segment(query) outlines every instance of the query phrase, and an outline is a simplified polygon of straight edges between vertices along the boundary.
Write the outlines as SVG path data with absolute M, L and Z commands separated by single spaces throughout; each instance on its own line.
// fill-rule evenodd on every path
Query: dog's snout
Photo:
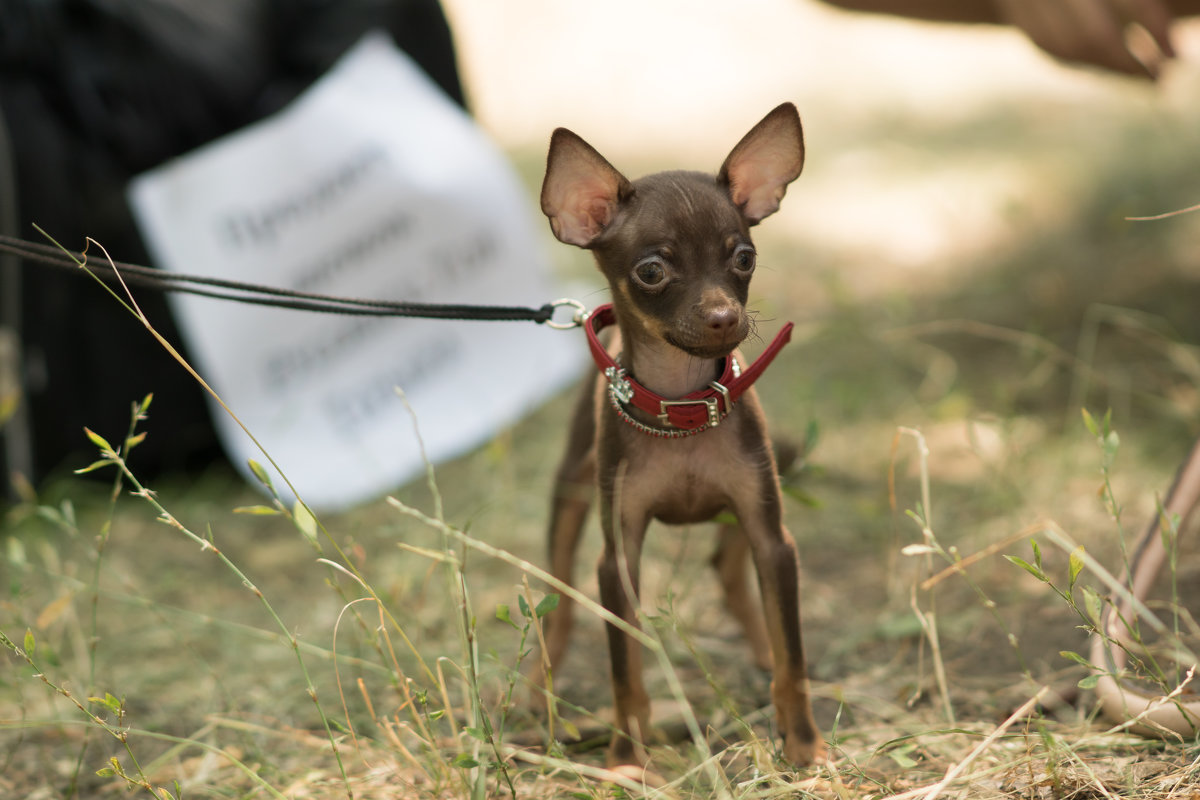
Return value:
M 726 334 L 736 329 L 740 321 L 740 314 L 737 308 L 727 305 L 712 309 L 707 312 L 705 321 L 709 329 L 715 333 Z

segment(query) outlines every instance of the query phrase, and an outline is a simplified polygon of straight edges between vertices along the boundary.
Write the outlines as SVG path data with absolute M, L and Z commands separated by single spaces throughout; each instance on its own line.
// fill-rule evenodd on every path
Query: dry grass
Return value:
M 228 511 L 257 499 L 218 474 L 205 485 L 165 491 L 205 523 L 207 547 L 187 536 L 185 521 L 145 507 L 145 495 L 116 505 L 96 584 L 87 574 L 110 512 L 96 487 L 69 485 L 72 501 L 44 497 L 13 512 L 23 518 L 8 538 L 9 636 L 27 626 L 29 638 L 12 644 L 37 660 L 33 669 L 12 658 L 4 676 L 5 790 L 23 797 L 99 796 L 128 783 L 187 797 L 469 797 L 622 797 L 644 793 L 630 775 L 605 772 L 595 745 L 607 729 L 591 712 L 607 704 L 597 619 L 585 619 L 559 690 L 570 705 L 554 729 L 507 704 L 514 671 L 532 636 L 525 617 L 544 597 L 537 569 L 488 541 L 506 526 L 537 527 L 497 499 L 521 472 L 546 470 L 523 452 L 477 454 L 444 470 L 437 489 L 410 486 L 403 501 L 326 522 L 329 544 L 307 537 L 308 523 Z M 1027 531 L 964 531 L 946 545 L 941 521 L 982 506 L 937 489 L 955 476 L 936 478 L 939 444 L 902 429 L 880 452 L 879 465 L 894 468 L 897 511 L 845 511 L 873 491 L 833 474 L 816 452 L 790 485 L 820 499 L 820 508 L 792 507 L 793 522 L 809 555 L 806 621 L 821 719 L 836 758 L 830 767 L 796 773 L 779 767 L 763 676 L 754 673 L 711 600 L 695 549 L 704 534 L 656 537 L 648 571 L 656 587 L 643 617 L 656 649 L 674 666 L 653 673 L 655 697 L 669 699 L 676 684 L 685 695 L 655 708 L 663 741 L 652 749 L 656 796 L 675 797 L 1069 797 L 1192 798 L 1200 781 L 1195 743 L 1148 740 L 1124 734 L 1095 719 L 1089 699 L 1062 700 L 1086 672 L 1056 654 L 1063 649 L 1084 650 L 1072 607 L 998 554 L 1030 555 Z M 1101 462 L 1100 450 L 1085 440 L 1048 442 L 995 471 L 1031 471 L 1036 460 Z M 884 532 L 851 531 L 842 538 L 812 531 L 809 517 L 880 519 Z M 415 507 L 463 507 L 465 493 L 480 505 L 469 536 Z M 1068 584 L 1068 556 L 1039 536 L 1048 583 Z M 462 489 L 499 464 L 501 474 L 482 494 Z M 1115 527 L 1096 498 L 1084 521 Z M 1088 543 L 1095 552 L 1114 556 L 1113 531 Z M 706 747 L 689 743 L 689 720 L 704 727 Z M 88 611 L 95 592 L 95 653 Z M 518 555 L 537 546 L 505 541 Z M 502 604 L 510 609 L 504 622 L 491 618 Z M 536 419 L 514 432 L 532 434 Z M 311 684 L 322 706 L 306 698 Z
M 1088 573 L 1072 578 L 1071 559 L 1030 521 L 1050 512 L 1104 563 L 1120 565 L 1123 538 L 1153 511 L 1152 487 L 1164 487 L 1172 465 L 1153 444 L 1172 423 L 1167 392 L 1130 398 L 1159 411 L 1115 448 L 1097 444 L 1080 423 L 1062 425 L 1058 400 L 1003 414 L 963 411 L 961 404 L 1039 372 L 1038 397 L 1076 396 L 1121 379 L 1123 370 L 1100 359 L 1136 347 L 1136 367 L 1181 390 L 1194 383 L 1181 341 L 1154 331 L 1144 315 L 1108 310 L 1081 355 L 1027 331 L 964 322 L 871 335 L 835 316 L 813 330 L 774 377 L 781 384 L 815 379 L 802 367 L 820 354 L 826 395 L 803 410 L 772 396 L 782 430 L 814 429 L 803 420 L 836 418 L 789 480 L 789 519 L 806 559 L 805 621 L 820 716 L 836 760 L 828 767 L 794 774 L 777 762 L 765 677 L 751 669 L 703 574 L 706 532 L 655 535 L 648 556 L 645 625 L 664 664 L 651 675 L 662 742 L 652 749 L 655 789 L 601 767 L 607 689 L 599 617 L 582 619 L 574 653 L 556 686 L 566 705 L 553 727 L 509 702 L 536 631 L 528 619 L 548 591 L 537 568 L 544 497 L 566 403 L 553 403 L 484 449 L 382 503 L 319 524 L 277 502 L 266 505 L 219 469 L 197 485 L 142 489 L 130 469 L 112 495 L 96 484 L 63 483 L 9 512 L 4 630 L 13 651 L 3 677 L 4 787 L 13 797 L 95 796 L 128 785 L 160 796 L 273 797 L 616 797 L 642 794 L 675 797 L 1076 797 L 1191 798 L 1200 779 L 1195 743 L 1139 739 L 1097 720 L 1088 694 L 1074 699 L 1074 684 L 1088 673 L 1058 652 L 1085 652 L 1079 603 Z M 909 428 L 880 420 L 880 386 L 919 396 L 933 384 L 943 396 Z M 1196 563 L 1183 539 L 1172 609 L 1188 610 Z M 97 437 L 102 462 L 115 472 L 134 437 L 115 450 Z M 1040 581 L 1000 556 L 1037 563 Z M 918 344 L 921 336 L 948 339 L 933 353 Z M 925 359 L 925 372 L 909 371 L 913 349 Z

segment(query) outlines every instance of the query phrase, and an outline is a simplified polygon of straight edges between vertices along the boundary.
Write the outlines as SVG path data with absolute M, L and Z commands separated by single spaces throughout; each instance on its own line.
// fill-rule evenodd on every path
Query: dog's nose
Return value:
M 731 306 L 723 306 L 709 311 L 706 316 L 706 323 L 711 331 L 723 335 L 735 330 L 740 320 L 740 315 L 737 309 Z

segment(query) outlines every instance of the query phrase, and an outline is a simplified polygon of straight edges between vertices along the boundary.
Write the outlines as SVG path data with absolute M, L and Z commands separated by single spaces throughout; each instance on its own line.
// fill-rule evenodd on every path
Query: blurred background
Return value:
M 1121 189 L 1103 182 L 1115 172 L 1129 175 L 1161 169 L 1191 150 L 1200 77 L 1200 26 L 1177 23 L 1173 37 L 1180 57 L 1156 84 L 1094 69 L 1063 66 L 1034 46 L 1020 31 L 996 26 L 933 24 L 838 10 L 807 0 L 756 0 L 736 5 L 675 0 L 652 4 L 623 0 L 596 6 L 536 0 L 497 5 L 480 0 L 448 0 L 445 5 L 455 35 L 469 104 L 482 125 L 507 149 L 533 154 L 542 149 L 553 126 L 570 127 L 628 169 L 718 166 L 726 151 L 755 120 L 784 99 L 798 103 L 809 147 L 806 172 L 762 235 L 789 238 L 798 249 L 789 276 L 805 286 L 824 281 L 827 291 L 806 293 L 807 303 L 828 304 L 830 283 L 864 300 L 977 278 L 984 265 L 1091 208 L 1108 192 L 1109 222 L 1117 225 L 1123 216 L 1171 210 L 1140 184 Z M 1197 229 L 1186 219 L 1172 227 Z

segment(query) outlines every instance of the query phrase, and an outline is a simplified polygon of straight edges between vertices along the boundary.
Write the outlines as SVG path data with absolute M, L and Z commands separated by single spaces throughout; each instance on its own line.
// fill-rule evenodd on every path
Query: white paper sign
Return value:
M 157 264 L 168 269 L 332 295 L 416 302 L 538 306 L 561 295 L 549 277 L 529 199 L 504 158 L 475 126 L 385 35 L 373 34 L 358 44 L 323 78 L 281 113 L 138 177 L 130 187 L 131 203 Z M 580 337 L 527 322 L 470 322 L 339 316 L 259 307 L 175 293 L 171 305 L 199 370 L 285 471 L 307 504 L 335 510 L 378 496 L 413 477 L 423 467 L 410 416 L 394 389 L 404 389 L 431 459 L 440 461 L 482 443 L 577 375 L 587 353 Z M 263 457 L 236 424 L 214 404 L 213 415 L 226 450 L 238 467 Z

